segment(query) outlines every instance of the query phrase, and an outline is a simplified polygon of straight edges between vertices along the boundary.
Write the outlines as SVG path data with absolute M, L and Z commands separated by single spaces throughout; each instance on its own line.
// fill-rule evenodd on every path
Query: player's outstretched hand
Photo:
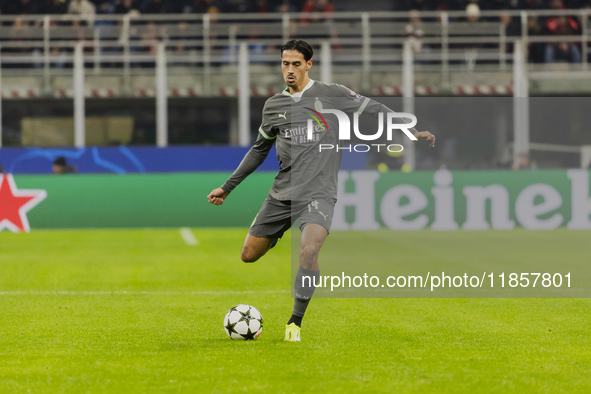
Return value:
M 207 196 L 209 202 L 215 205 L 222 205 L 225 199 L 228 195 L 229 194 L 225 193 L 221 187 L 219 187 L 215 189 Z
M 435 143 L 435 136 L 431 133 L 427 131 L 421 131 L 423 132 L 418 132 L 413 135 L 419 140 L 423 140 L 424 139 L 428 141 L 430 147 L 434 147 Z

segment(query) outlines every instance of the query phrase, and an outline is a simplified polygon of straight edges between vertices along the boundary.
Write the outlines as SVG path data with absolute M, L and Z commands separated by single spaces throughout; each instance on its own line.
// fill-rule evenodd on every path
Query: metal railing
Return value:
M 528 97 L 528 71 L 536 71 L 536 65 L 527 64 L 527 46 L 533 43 L 565 42 L 580 45 L 582 62 L 570 67 L 586 73 L 589 59 L 589 10 L 563 10 L 559 11 L 519 11 L 481 12 L 479 23 L 466 21 L 464 12 L 421 13 L 420 20 L 409 21 L 409 13 L 257 14 L 122 16 L 98 16 L 92 19 L 72 16 L 46 16 L 0 17 L 1 77 L 32 75 L 42 78 L 46 94 L 52 90 L 50 84 L 53 76 L 61 75 L 71 77 L 74 102 L 75 146 L 85 146 L 85 78 L 89 75 L 115 75 L 121 78 L 124 91 L 130 92 L 132 75 L 146 73 L 152 76 L 156 92 L 157 146 L 168 145 L 168 79 L 174 67 L 190 67 L 191 74 L 201 77 L 204 95 L 211 93 L 212 76 L 228 72 L 236 77 L 238 92 L 238 133 L 240 145 L 247 145 L 250 137 L 250 75 L 254 65 L 277 65 L 279 45 L 291 38 L 304 39 L 320 50 L 315 60 L 320 61 L 321 79 L 329 83 L 335 73 L 344 70 L 358 72 L 361 76 L 359 89 L 365 93 L 371 89 L 371 74 L 387 71 L 402 74 L 403 95 L 407 98 L 404 110 L 411 113 L 415 76 L 420 73 L 439 74 L 442 85 L 449 83 L 451 73 L 479 70 L 513 73 L 513 94 L 517 97 Z M 564 36 L 531 36 L 527 28 L 528 17 L 544 18 L 557 15 L 575 16 L 581 26 L 581 34 Z M 514 156 L 529 151 L 528 108 L 516 101 L 514 124 Z M 509 17 L 519 28 L 520 35 L 507 35 L 507 25 L 498 21 L 502 17 Z M 413 162 L 412 147 L 404 159 Z
M 505 71 L 512 58 L 511 44 L 518 39 L 527 45 L 565 42 L 577 45 L 581 54 L 582 64 L 572 65 L 572 69 L 587 70 L 589 61 L 589 17 L 591 10 L 541 10 L 537 11 L 482 11 L 478 22 L 471 22 L 464 11 L 410 13 L 406 12 L 312 13 L 138 15 L 97 15 L 91 19 L 85 16 L 53 15 L 0 16 L 0 40 L 2 59 L 7 75 L 19 74 L 43 75 L 45 91 L 49 91 L 50 77 L 62 73 L 73 64 L 73 47 L 83 41 L 86 68 L 98 75 L 122 74 L 124 87 L 129 89 L 131 68 L 154 67 L 157 43 L 165 43 L 169 65 L 193 66 L 196 73 L 202 75 L 205 93 L 210 91 L 211 75 L 224 65 L 237 65 L 239 42 L 248 41 L 251 64 L 276 64 L 279 45 L 291 38 L 304 39 L 319 49 L 322 42 L 329 41 L 332 48 L 331 62 L 335 69 L 358 69 L 361 75 L 360 90 L 367 91 L 370 87 L 370 76 L 373 71 L 402 70 L 402 44 L 411 36 L 415 41 L 415 61 L 420 71 L 441 74 L 442 85 L 448 83 L 452 71 L 462 70 Z M 540 20 L 558 16 L 574 17 L 581 28 L 580 34 L 563 36 L 533 35 L 528 31 L 528 20 L 533 17 Z M 530 69 L 537 70 L 538 66 L 530 64 Z

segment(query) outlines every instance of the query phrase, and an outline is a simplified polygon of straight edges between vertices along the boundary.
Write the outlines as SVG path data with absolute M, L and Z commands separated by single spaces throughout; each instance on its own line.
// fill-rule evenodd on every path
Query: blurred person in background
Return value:
M 301 12 L 308 13 L 330 13 L 334 11 L 334 5 L 327 0 L 307 0 L 303 5 Z M 326 20 L 315 17 L 310 19 L 315 22 Z M 307 23 L 311 20 L 306 18 L 299 21 L 303 24 Z
M 543 63 L 544 61 L 545 44 L 540 42 L 535 42 L 531 43 L 528 43 L 528 61 L 531 63 Z M 528 17 L 527 22 L 527 26 L 528 36 L 538 36 L 542 34 L 542 27 L 540 24 L 540 20 L 536 17 Z
M 80 15 L 84 21 L 88 22 L 88 25 L 93 25 L 94 19 L 96 13 L 96 9 L 93 3 L 88 0 L 71 0 L 68 6 L 68 14 L 75 15 Z M 79 21 L 77 20 L 73 22 L 74 26 L 79 26 Z
M 591 7 L 591 1 L 587 0 L 564 0 L 565 7 L 568 9 L 578 9 L 587 8 Z
M 480 19 L 480 8 L 477 2 L 470 2 L 466 7 L 465 12 L 466 10 L 466 20 L 471 23 L 475 23 L 479 21 Z
M 542 10 L 547 8 L 546 2 L 542 0 L 518 0 L 516 9 L 521 10 Z
M 215 13 L 219 12 L 220 5 L 218 0 L 191 0 L 183 7 L 183 13 L 193 13 L 198 14 L 211 13 Z
M 175 6 L 174 2 L 162 0 L 152 0 L 145 5 L 141 9 L 142 13 L 147 14 L 153 14 L 174 13 L 175 11 Z
M 27 45 L 31 40 L 31 23 L 25 20 L 24 16 L 19 16 L 14 19 L 11 27 L 4 29 L 3 38 L 13 41 L 13 45 L 3 48 L 1 52 L 12 54 L 32 54 L 35 61 L 33 62 L 27 62 L 25 58 L 23 58 L 23 63 L 8 63 L 3 65 L 3 67 L 19 69 L 24 68 L 30 68 L 34 66 L 39 66 L 41 61 L 40 57 L 41 51 L 40 47 L 35 48 Z
M 3 1 L 0 5 L 2 9 L 2 14 L 9 15 L 20 15 L 37 14 L 42 13 L 43 10 L 39 6 L 39 1 L 31 0 L 11 0 L 9 1 Z
M 301 12 L 315 15 L 308 18 L 304 18 L 300 19 L 300 24 L 296 33 L 299 34 L 298 32 L 304 33 L 309 27 L 305 26 L 309 23 L 313 23 L 320 29 L 316 31 L 319 37 L 326 37 L 330 39 L 333 49 L 337 45 L 338 47 L 338 35 L 332 17 L 324 18 L 313 14 L 322 13 L 330 16 L 334 10 L 334 6 L 329 0 L 307 0 L 303 5 Z
M 514 171 L 521 170 L 531 170 L 535 169 L 535 166 L 531 164 L 528 153 L 520 153 L 517 158 L 513 163 L 511 167 Z
M 139 4 L 137 0 L 119 0 L 115 5 L 114 14 L 125 15 L 132 11 L 133 10 L 139 10 Z
M 400 2 L 396 2 L 395 7 L 396 10 L 405 11 L 409 10 L 426 11 L 433 11 L 437 9 L 437 4 L 435 0 L 407 0 Z M 446 2 L 445 0 L 441 2 Z
M 252 12 L 254 8 L 249 6 L 251 5 L 246 2 L 248 1 L 243 0 L 226 0 L 226 1 L 222 9 L 223 12 L 230 13 L 239 13 Z
M 254 12 L 261 13 L 268 13 L 269 11 L 269 7 L 266 0 L 257 0 L 254 7 Z
M 424 35 L 424 27 L 418 10 L 414 9 L 409 12 L 409 21 L 405 28 L 406 37 L 410 40 L 414 54 L 422 53 L 424 47 L 423 44 L 422 39 Z
M 54 161 L 52 165 L 52 170 L 54 174 L 67 174 L 76 173 L 78 172 L 76 167 L 67 163 L 66 158 L 62 156 L 58 156 Z
M 469 71 L 474 71 L 478 55 L 478 50 L 481 46 L 481 44 L 472 43 L 472 44 L 464 46 L 465 50 L 465 62 L 467 67 Z M 479 22 L 480 18 L 480 6 L 476 3 L 469 3 L 466 7 L 466 21 L 471 24 L 475 24 Z
M 279 2 L 276 6 L 274 10 L 277 12 L 284 13 L 294 12 L 298 12 L 298 8 L 294 3 L 293 1 L 285 0 Z
M 306 0 L 302 8 L 302 12 L 334 12 L 334 5 L 330 1 L 326 0 Z
M 95 0 L 94 3 L 96 7 L 96 10 L 98 14 L 113 14 L 115 10 L 115 7 L 114 0 Z M 109 24 L 112 22 L 101 21 L 102 23 L 100 24 Z
M 517 1 L 513 0 L 481 0 L 480 5 L 481 3 L 481 8 L 484 10 L 507 10 L 512 9 L 517 5 Z
M 68 9 L 68 0 L 46 0 L 44 4 L 43 11 L 44 14 L 53 15 L 63 15 L 67 13 Z M 50 46 L 50 56 L 54 59 L 58 59 L 51 62 L 52 67 L 57 68 L 63 68 L 65 64 L 66 56 L 66 50 L 57 46 Z M 64 25 L 64 22 L 58 22 L 55 17 L 50 20 L 50 26 L 60 25 Z
M 501 14 L 499 18 L 499 22 L 503 25 L 506 37 L 517 37 L 521 35 L 521 28 L 520 19 L 516 17 L 514 18 L 507 12 L 502 14 Z M 508 41 L 505 45 L 504 52 L 507 53 L 513 53 L 513 43 Z
M 55 15 L 59 15 L 66 14 L 68 10 L 68 5 L 67 0 L 48 0 L 45 2 L 44 13 L 46 14 Z
M 550 42 L 546 44 L 545 53 L 545 63 L 561 62 L 580 63 L 582 60 L 581 51 L 577 43 L 564 41 L 562 42 Z M 552 36 L 580 35 L 580 25 L 575 19 L 569 16 L 562 15 L 549 17 L 546 21 L 545 26 L 547 33 Z M 551 0 L 550 5 L 553 10 L 560 10 L 564 9 L 564 5 L 561 0 Z

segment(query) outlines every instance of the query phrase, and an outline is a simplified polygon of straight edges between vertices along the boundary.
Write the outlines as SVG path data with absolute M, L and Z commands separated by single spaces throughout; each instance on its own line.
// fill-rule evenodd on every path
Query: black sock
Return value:
M 308 270 L 301 267 L 300 266 L 295 278 L 294 289 L 294 306 L 292 316 L 289 321 L 288 326 L 292 322 L 301 327 L 301 322 L 306 310 L 315 290 L 315 286 L 319 279 L 319 270 L 314 271 Z
M 299 327 L 301 327 L 302 323 L 303 316 L 298 316 L 292 315 L 287 324 L 288 325 L 292 324 L 290 323 L 294 323 Z

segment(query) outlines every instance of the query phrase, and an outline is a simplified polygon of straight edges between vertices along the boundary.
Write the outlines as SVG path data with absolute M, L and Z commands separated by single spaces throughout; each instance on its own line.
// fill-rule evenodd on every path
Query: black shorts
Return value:
M 300 229 L 303 229 L 307 225 L 312 223 L 320 225 L 329 232 L 331 227 L 336 199 L 315 199 L 308 201 L 295 203 L 290 201 L 281 201 L 274 198 L 269 195 L 265 200 L 259 212 L 255 218 L 249 230 L 249 234 L 257 237 L 272 238 L 281 238 L 286 230 L 292 227 L 293 223 L 299 218 L 301 218 Z

